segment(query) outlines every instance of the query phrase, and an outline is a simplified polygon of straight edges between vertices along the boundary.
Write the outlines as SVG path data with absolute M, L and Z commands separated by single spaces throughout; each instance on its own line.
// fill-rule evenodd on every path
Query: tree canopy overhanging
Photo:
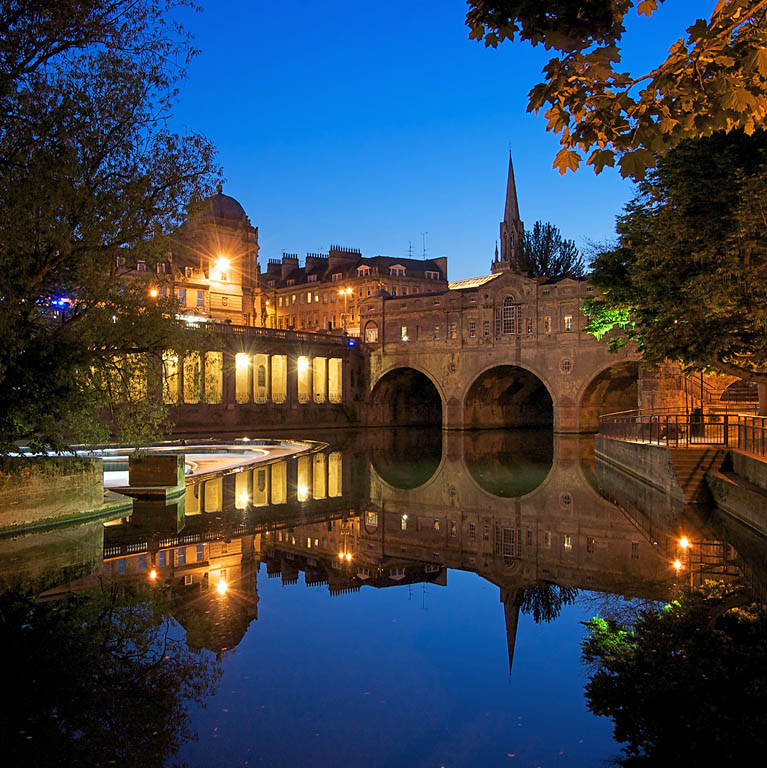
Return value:
M 167 238 L 185 218 L 187 203 L 211 193 L 215 183 L 214 148 L 201 134 L 175 135 L 166 124 L 184 68 L 194 53 L 188 37 L 172 18 L 175 7 L 192 4 L 182 0 L 11 0 L 0 5 L 0 332 L 5 346 L 0 362 L 0 450 L 10 450 L 19 439 L 37 447 L 61 447 L 67 439 L 103 439 L 107 433 L 99 427 L 98 415 L 109 409 L 122 438 L 143 440 L 160 430 L 165 414 L 137 391 L 136 381 L 157 373 L 163 350 L 183 345 L 182 329 L 173 319 L 173 301 L 148 301 L 146 282 L 124 280 L 121 256 L 145 260 L 150 267 L 167 251 Z M 65 296 L 70 304 L 64 316 L 52 321 L 54 303 Z
M 767 382 L 767 153 L 767 132 L 760 130 L 749 136 L 741 130 L 684 142 L 668 153 L 638 186 L 638 192 L 617 222 L 617 244 L 595 256 L 589 280 L 602 294 L 585 302 L 584 308 L 590 319 L 588 330 L 599 338 L 606 335 L 612 349 L 634 342 L 647 362 L 654 365 L 670 358 L 693 370 L 732 375 L 760 383 Z
M 626 15 L 633 9 L 641 16 L 651 17 L 665 0 L 469 0 L 467 19 L 471 37 L 491 47 L 518 39 L 557 52 L 544 69 L 545 80 L 530 90 L 528 111 L 544 111 L 548 129 L 560 135 L 561 149 L 553 164 L 562 173 L 579 168 L 584 159 L 598 173 L 617 164 L 623 177 L 642 178 L 646 170 L 654 165 L 654 158 L 685 139 L 709 135 L 715 131 L 739 128 L 750 134 L 762 124 L 767 113 L 767 2 L 763 0 L 710 0 L 704 6 L 711 10 L 708 18 L 691 18 L 685 36 L 671 45 L 666 59 L 648 72 L 634 74 L 620 69 Z

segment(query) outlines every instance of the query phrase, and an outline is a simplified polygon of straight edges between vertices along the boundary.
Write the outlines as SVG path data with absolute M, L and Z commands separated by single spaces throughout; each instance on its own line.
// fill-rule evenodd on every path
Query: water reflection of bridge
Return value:
M 190 618 L 195 611 L 219 618 L 189 642 L 219 651 L 233 645 L 257 614 L 257 563 L 265 563 L 268 576 L 294 585 L 303 571 L 306 585 L 327 585 L 331 594 L 416 583 L 446 584 L 448 568 L 474 572 L 498 586 L 504 607 L 511 654 L 521 602 L 532 590 L 557 585 L 606 593 L 655 599 L 667 597 L 676 579 L 671 563 L 671 531 L 664 540 L 601 497 L 592 484 L 587 465 L 591 442 L 574 436 L 554 439 L 540 433 L 380 433 L 352 439 L 343 447 L 215 478 L 191 488 L 179 504 L 137 502 L 132 519 L 106 529 L 103 567 L 96 573 L 66 588 L 81 588 L 102 578 L 127 583 L 160 582 L 180 595 L 182 624 L 200 628 Z M 418 457 L 418 467 L 407 473 L 396 459 L 398 455 L 407 463 Z M 223 581 L 228 587 L 223 594 L 216 590 Z

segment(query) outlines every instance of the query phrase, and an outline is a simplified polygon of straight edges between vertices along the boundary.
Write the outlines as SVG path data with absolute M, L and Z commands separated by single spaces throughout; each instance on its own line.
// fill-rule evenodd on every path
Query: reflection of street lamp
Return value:
M 338 293 L 344 297 L 344 306 L 343 325 L 343 329 L 346 333 L 347 323 L 347 304 L 348 296 L 353 293 L 353 289 L 349 287 L 345 288 L 339 289 Z

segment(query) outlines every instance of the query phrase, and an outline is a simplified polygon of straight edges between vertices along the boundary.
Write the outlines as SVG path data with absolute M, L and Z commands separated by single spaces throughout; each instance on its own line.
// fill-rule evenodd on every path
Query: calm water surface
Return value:
M 682 522 L 671 522 L 666 510 L 656 519 L 624 513 L 598 494 L 590 467 L 591 441 L 536 432 L 435 433 L 407 430 L 330 434 L 328 447 L 313 454 L 209 481 L 189 489 L 182 504 L 137 503 L 132 519 L 121 524 L 48 534 L 30 544 L 0 542 L 0 571 L 6 584 L 23 571 L 26 582 L 47 586 L 42 619 L 5 606 L 5 618 L 20 617 L 3 650 L 25 656 L 34 683 L 11 715 L 14 764 L 36 764 L 64 753 L 63 764 L 231 766 L 596 766 L 618 753 L 610 721 L 589 714 L 582 691 L 588 675 L 580 660 L 581 623 L 598 613 L 623 610 L 634 601 L 667 600 L 677 585 L 670 559 Z M 78 629 L 106 612 L 103 602 L 91 608 L 87 595 L 116 583 L 123 590 L 148 585 L 167 602 L 158 610 L 167 620 L 136 617 L 130 600 L 110 608 L 122 623 L 120 640 L 76 637 Z M 73 649 L 81 648 L 82 664 L 115 669 L 105 680 L 84 683 L 88 669 L 62 671 L 72 659 L 63 636 L 71 630 Z M 137 671 L 133 660 L 104 664 L 109 648 L 141 648 L 142 637 L 154 662 Z M 87 620 L 61 621 L 61 608 L 74 594 Z M 79 745 L 68 753 L 51 735 L 65 719 L 68 740 Z M 157 673 L 164 659 L 172 666 L 164 678 Z M 529 607 L 537 601 L 541 611 L 537 624 Z M 61 640 L 60 653 L 45 653 L 52 643 Z M 561 603 L 559 587 L 571 588 Z

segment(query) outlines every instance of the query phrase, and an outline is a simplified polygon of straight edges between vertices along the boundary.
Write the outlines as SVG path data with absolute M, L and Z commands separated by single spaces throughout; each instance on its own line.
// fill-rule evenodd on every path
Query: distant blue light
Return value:
M 348 339 L 347 342 L 347 346 L 350 347 L 356 347 L 357 345 L 357 340 L 355 339 Z

